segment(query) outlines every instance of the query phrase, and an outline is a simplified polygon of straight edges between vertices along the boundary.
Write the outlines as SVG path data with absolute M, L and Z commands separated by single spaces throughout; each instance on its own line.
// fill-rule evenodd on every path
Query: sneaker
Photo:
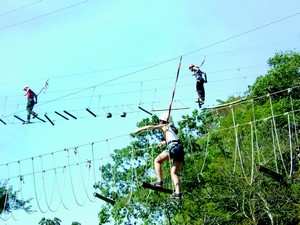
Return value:
M 181 200 L 182 195 L 180 194 L 182 193 L 176 193 L 174 192 L 170 197 L 170 199 Z
M 33 113 L 33 118 L 39 117 L 38 116 L 38 114 L 36 112 L 34 115 Z
M 28 121 L 23 122 L 23 124 L 29 124 L 31 122 L 27 120 Z
M 201 105 L 205 104 L 204 103 L 204 100 L 201 100 L 200 98 L 199 103 Z
M 156 182 L 152 182 L 151 185 L 155 187 L 163 187 L 163 181 L 154 181 Z

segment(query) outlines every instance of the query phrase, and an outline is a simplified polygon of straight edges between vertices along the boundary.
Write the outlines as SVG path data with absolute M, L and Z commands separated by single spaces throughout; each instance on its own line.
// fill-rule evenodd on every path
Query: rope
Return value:
M 258 158 L 258 162 L 259 166 L 261 164 L 260 155 L 261 154 L 259 145 L 258 144 L 258 137 L 256 123 L 255 111 L 254 106 L 254 101 L 252 98 L 252 108 L 253 122 L 254 128 L 255 138 L 255 142 Z
M 177 81 L 178 81 L 180 70 L 182 58 L 182 57 L 181 55 L 180 60 L 178 67 L 176 78 L 173 91 L 171 101 L 169 107 L 167 121 L 168 123 L 170 115 L 172 108 L 172 106 L 175 94 Z
M 202 166 L 200 171 L 200 175 L 202 175 L 203 171 L 206 161 L 209 151 L 208 153 L 209 140 L 210 134 L 209 132 L 207 136 L 206 148 L 205 152 L 204 156 L 205 155 Z M 199 174 L 197 174 L 197 178 L 199 183 L 200 183 L 200 179 Z
M 297 128 L 297 123 L 296 123 L 294 110 L 293 99 L 291 95 L 290 94 L 290 99 L 292 111 L 293 118 L 294 128 L 295 138 L 296 142 L 297 150 L 299 150 L 299 142 Z M 290 93 L 292 89 L 288 89 L 288 93 Z
M 51 204 L 53 199 L 55 187 L 55 182 L 53 182 L 52 193 L 50 203 L 49 205 L 48 201 L 47 194 L 45 186 L 46 186 L 45 183 L 45 170 L 43 168 L 43 161 L 41 156 L 41 161 L 42 177 L 42 181 L 44 193 L 46 204 L 48 208 L 51 212 L 56 212 L 58 209 L 56 211 L 51 209 Z
M 289 175 L 291 178 L 293 171 L 293 149 L 292 134 L 291 128 L 290 117 L 289 113 L 287 113 L 288 121 L 288 125 L 289 139 L 290 155 L 290 171 Z
M 70 175 L 70 179 L 72 190 L 73 196 L 78 206 L 83 206 L 84 204 L 83 202 L 82 204 L 78 202 L 75 192 L 74 187 L 72 176 L 70 165 L 70 160 L 69 149 L 66 149 L 68 160 L 68 167 Z M 76 177 L 77 182 L 75 183 L 77 183 L 76 187 L 77 185 L 77 189 L 76 194 L 78 190 L 78 163 L 77 165 L 77 174 L 76 172 L 77 176 L 76 174 L 77 179 Z
M 284 161 L 282 154 L 281 148 L 280 146 L 278 134 L 276 126 L 276 124 L 275 120 L 273 107 L 272 102 L 271 96 L 269 94 L 270 105 L 272 116 L 273 122 L 273 126 L 274 130 L 277 143 L 279 153 L 280 153 L 281 160 L 282 162 L 283 168 L 286 174 L 287 174 L 287 171 L 285 166 Z
M 47 213 L 48 210 L 44 211 L 44 209 L 43 211 L 40 205 L 39 199 L 41 198 L 42 192 L 42 190 L 40 196 L 38 199 L 36 184 L 35 171 L 34 162 L 34 158 L 32 158 L 32 168 L 33 174 L 34 188 L 35 196 L 37 204 L 37 205 L 39 209 L 42 213 Z
M 255 159 L 254 152 L 254 137 L 253 132 L 254 134 L 253 124 L 252 122 L 250 122 L 251 130 L 251 175 L 250 184 L 251 186 L 253 182 L 254 172 Z M 254 123 L 255 124 L 255 121 Z M 259 152 L 258 153 L 259 155 Z
M 248 182 L 248 180 L 245 174 L 242 158 L 240 149 L 239 145 L 238 132 L 238 126 L 240 125 L 236 125 L 234 114 L 233 107 L 231 107 L 232 117 L 234 126 L 235 136 L 235 146 L 236 146 L 235 148 L 237 153 L 238 153 L 240 161 L 241 169 L 244 176 L 247 182 Z M 235 167 L 236 165 L 236 155 L 235 157 Z
M 38 96 L 43 90 L 44 92 L 44 94 L 47 89 L 49 84 L 48 85 L 48 80 L 50 79 L 47 79 L 44 85 L 40 91 L 37 95 Z
M 91 165 L 88 160 L 86 165 L 88 173 L 88 175 L 86 177 L 87 181 L 86 182 L 86 186 L 83 178 L 83 174 L 81 166 L 80 153 L 80 151 L 77 151 L 76 156 L 77 154 L 78 161 L 78 165 L 81 177 L 81 179 L 84 189 L 86 196 L 85 201 L 87 197 L 88 198 L 90 202 L 94 202 L 95 201 L 95 197 L 92 199 L 89 197 L 87 189 L 88 189 L 89 179 L 89 173 Z
M 53 158 L 52 156 L 54 168 L 54 178 L 57 185 L 58 193 L 60 200 L 60 205 L 62 204 L 66 210 L 70 210 L 72 208 L 68 208 L 63 201 L 63 198 L 65 187 L 66 176 L 65 167 L 63 167 L 63 171 L 64 177 L 63 181 L 62 192 L 60 192 L 60 189 L 58 184 L 57 175 L 57 170 L 55 161 L 54 154 L 52 154 Z
M 273 120 L 270 120 L 271 126 L 272 136 L 273 148 L 274 154 L 274 158 L 276 170 L 277 173 L 279 173 L 279 170 L 277 160 L 276 146 L 275 137 L 273 126 Z
M 91 143 L 92 157 L 92 163 L 91 163 L 93 167 L 94 184 L 94 190 L 95 192 L 97 188 L 96 187 L 97 184 L 96 177 L 95 165 L 96 165 L 95 161 L 94 150 L 94 143 Z

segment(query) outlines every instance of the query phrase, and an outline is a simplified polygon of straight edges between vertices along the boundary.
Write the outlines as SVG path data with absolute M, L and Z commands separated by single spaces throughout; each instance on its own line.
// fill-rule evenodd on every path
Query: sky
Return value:
M 168 108 L 170 104 L 181 56 L 182 60 L 171 114 L 175 122 L 180 121 L 182 116 L 190 113 L 199 107 L 196 102 L 195 80 L 188 68 L 190 64 L 200 65 L 205 60 L 201 69 L 207 73 L 208 81 L 205 85 L 206 95 L 205 106 L 217 105 L 217 99 L 224 100 L 231 96 L 242 95 L 258 76 L 265 75 L 269 69 L 267 60 L 278 52 L 299 51 L 300 32 L 298 28 L 300 24 L 300 2 L 296 0 L 232 1 L 201 0 L 177 1 L 114 0 L 110 1 L 84 0 L 6 0 L 0 2 L 0 119 L 7 124 L 0 123 L 0 168 L 0 180 L 2 184 L 9 179 L 9 184 L 25 198 L 34 198 L 31 202 L 35 213 L 29 214 L 20 211 L 1 216 L 0 223 L 6 225 L 37 224 L 43 217 L 51 219 L 57 217 L 61 219 L 63 225 L 70 225 L 74 220 L 84 225 L 98 224 L 97 214 L 103 204 L 101 200 L 93 198 L 92 182 L 102 181 L 98 168 L 110 161 L 110 156 L 114 149 L 125 147 L 131 142 L 129 134 L 135 130 L 137 122 L 151 115 L 140 110 L 138 106 L 158 115 Z M 26 119 L 26 98 L 22 88 L 27 85 L 38 94 L 38 103 L 34 109 L 46 123 L 33 119 L 34 124 L 24 125 L 15 116 Z M 95 113 L 97 118 L 87 112 L 86 107 Z M 67 115 L 64 111 L 71 113 L 77 120 Z M 53 125 L 46 119 L 45 114 L 53 121 Z M 106 113 L 112 113 L 112 118 L 106 118 Z M 47 90 L 42 89 L 48 79 Z M 126 117 L 120 117 L 121 112 L 126 112 Z M 56 112 L 66 116 L 68 120 L 60 116 Z M 87 161 L 94 159 L 91 166 Z M 63 193 L 63 202 L 59 199 Z

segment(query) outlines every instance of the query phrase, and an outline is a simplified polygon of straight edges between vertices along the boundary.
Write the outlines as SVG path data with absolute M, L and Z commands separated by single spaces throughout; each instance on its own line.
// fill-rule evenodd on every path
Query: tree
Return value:
M 61 220 L 60 219 L 55 217 L 53 220 L 49 219 L 46 219 L 44 216 L 39 223 L 39 225 L 59 225 L 61 224 Z
M 12 187 L 10 187 L 6 184 L 5 183 L 3 184 L 0 183 L 0 215 L 3 213 L 8 213 L 12 211 L 13 210 L 17 210 L 22 209 L 29 213 L 31 213 L 32 212 L 31 207 L 32 206 L 28 205 L 31 199 L 27 200 L 25 200 L 18 198 L 18 192 L 12 190 Z
M 77 222 L 72 222 L 72 224 L 70 225 L 81 225 L 81 223 Z

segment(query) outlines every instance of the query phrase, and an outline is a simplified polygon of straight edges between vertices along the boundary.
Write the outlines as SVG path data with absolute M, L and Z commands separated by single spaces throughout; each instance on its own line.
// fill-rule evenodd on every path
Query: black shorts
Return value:
M 172 144 L 172 143 L 168 145 L 168 149 L 166 151 L 167 155 L 171 158 L 169 159 L 173 159 L 173 161 L 180 162 L 184 162 L 184 150 L 182 144 Z

